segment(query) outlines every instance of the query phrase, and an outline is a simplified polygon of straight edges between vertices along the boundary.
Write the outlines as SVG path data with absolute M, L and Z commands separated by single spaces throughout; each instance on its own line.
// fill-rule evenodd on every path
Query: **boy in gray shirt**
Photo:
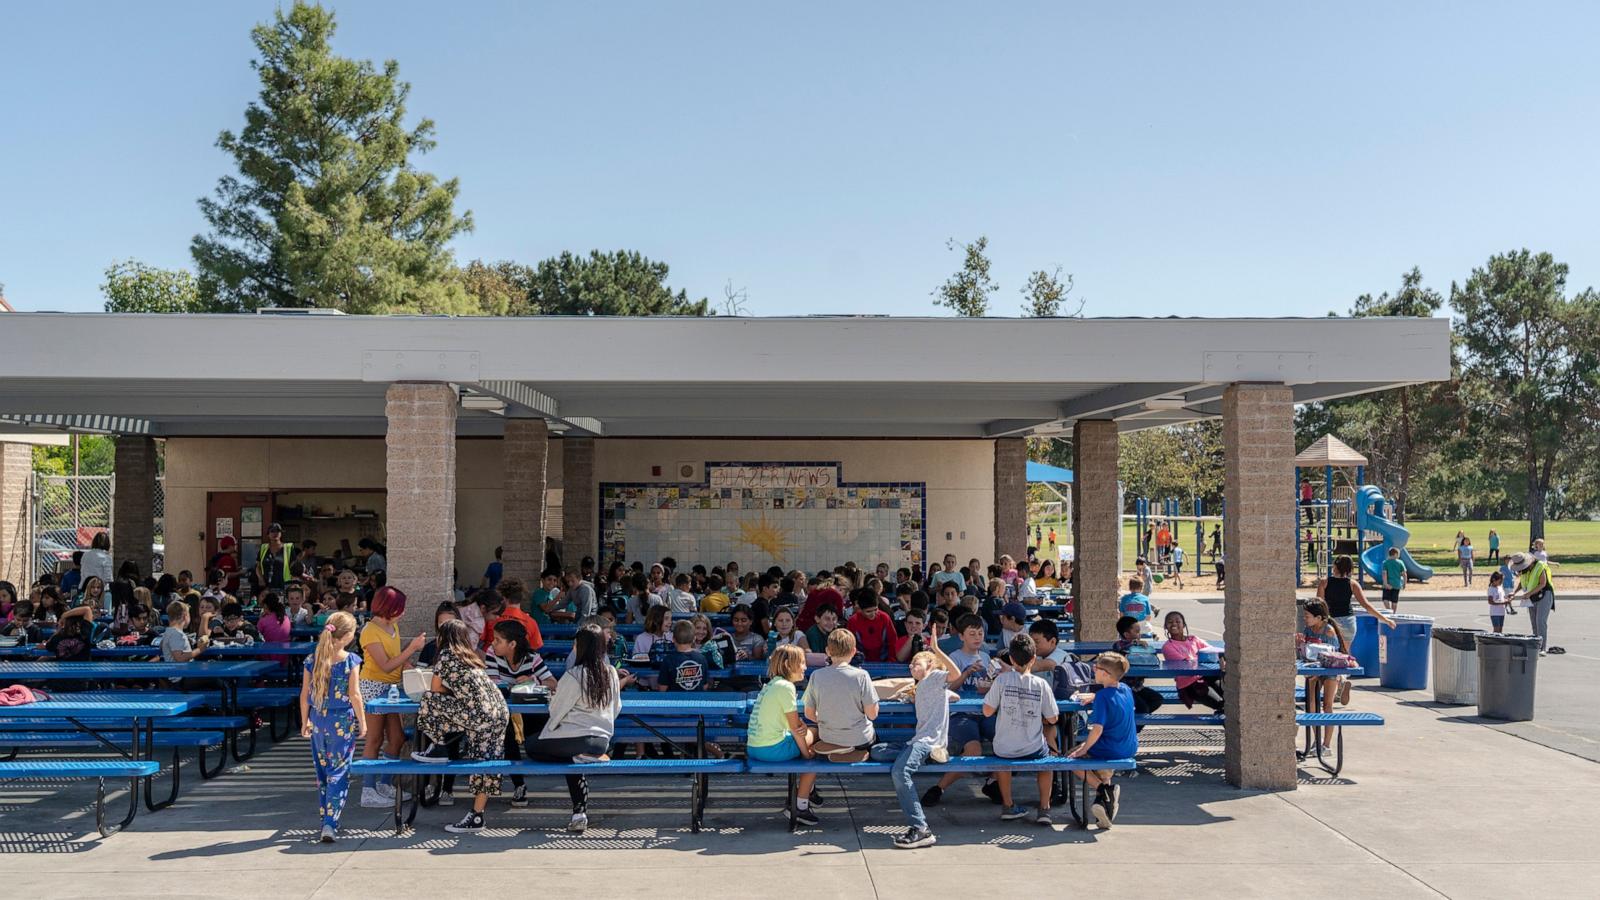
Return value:
M 910 672 L 915 684 L 916 731 L 911 741 L 901 751 L 894 764 L 892 775 L 898 800 L 909 821 L 908 830 L 894 838 L 894 846 L 903 850 L 932 846 L 937 840 L 928 827 L 922 804 L 915 790 L 914 777 L 925 761 L 945 762 L 948 758 L 949 700 L 956 695 L 949 690 L 950 682 L 959 678 L 960 673 L 955 663 L 938 648 L 939 625 L 933 624 L 928 650 L 917 653 L 910 662 Z
M 1011 667 L 998 674 L 985 697 L 983 710 L 985 717 L 996 717 L 993 747 L 996 756 L 1014 759 L 1031 759 L 1046 755 L 1048 749 L 1043 730 L 1045 723 L 1055 724 L 1059 716 L 1051 683 L 1030 673 L 1036 652 L 1032 638 L 1025 633 L 1016 636 L 1008 646 Z M 1012 803 L 1010 771 L 995 772 L 1002 803 L 1001 820 L 1012 820 L 1026 817 L 1026 808 Z M 1040 797 L 1039 807 L 1035 820 L 1038 824 L 1050 825 L 1049 809 L 1053 772 L 1037 772 Z
M 878 715 L 878 697 L 867 673 L 849 664 L 856 652 L 855 636 L 847 629 L 836 629 L 828 636 L 826 650 L 831 665 L 810 674 L 803 700 L 806 718 L 816 723 L 816 738 L 812 748 L 826 759 L 839 762 L 857 762 L 867 759 L 875 734 L 871 721 Z M 814 773 L 800 775 L 797 786 L 796 823 L 809 826 L 819 824 L 810 808 L 810 801 L 816 778 Z

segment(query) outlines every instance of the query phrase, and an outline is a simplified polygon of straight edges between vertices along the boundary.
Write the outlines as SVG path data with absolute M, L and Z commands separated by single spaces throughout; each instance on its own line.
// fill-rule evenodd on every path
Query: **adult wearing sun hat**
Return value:
M 1511 556 L 1507 562 L 1508 567 L 1518 576 L 1518 585 L 1509 599 L 1523 599 L 1525 608 L 1529 609 L 1533 633 L 1538 639 L 1540 656 L 1546 655 L 1548 639 L 1548 620 L 1555 603 L 1555 596 L 1548 563 L 1530 553 L 1520 552 Z

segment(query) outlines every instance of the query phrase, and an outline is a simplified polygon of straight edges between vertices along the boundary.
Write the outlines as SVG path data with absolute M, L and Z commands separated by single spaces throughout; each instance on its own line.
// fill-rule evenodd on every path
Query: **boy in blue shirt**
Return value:
M 1118 603 L 1119 615 L 1132 617 L 1140 623 L 1142 631 L 1145 623 L 1156 615 L 1157 611 L 1151 602 L 1148 596 L 1143 593 L 1145 586 L 1141 578 L 1129 578 L 1128 586 L 1130 592 L 1120 597 Z
M 1120 654 L 1108 652 L 1097 657 L 1094 667 L 1095 681 L 1099 688 L 1094 694 L 1081 694 L 1074 698 L 1080 702 L 1092 704 L 1087 738 L 1069 753 L 1069 758 L 1110 759 L 1133 759 L 1138 749 L 1132 693 L 1121 681 L 1128 670 L 1128 660 Z M 1074 777 L 1083 779 L 1096 789 L 1096 799 L 1090 812 L 1101 830 L 1109 829 L 1115 816 L 1120 796 L 1120 786 L 1112 786 L 1112 770 L 1093 770 L 1073 773 Z

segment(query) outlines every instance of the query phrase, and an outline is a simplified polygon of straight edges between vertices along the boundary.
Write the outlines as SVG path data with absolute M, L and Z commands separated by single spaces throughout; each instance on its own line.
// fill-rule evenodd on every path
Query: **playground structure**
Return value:
M 1141 497 L 1133 499 L 1133 513 L 1123 515 L 1123 521 L 1132 520 L 1135 526 L 1137 557 L 1147 559 L 1159 576 L 1171 571 L 1170 547 L 1180 545 L 1185 537 L 1192 534 L 1193 542 L 1189 557 L 1185 561 L 1185 571 L 1192 571 L 1196 577 L 1204 577 L 1209 569 L 1214 575 L 1216 556 L 1221 553 L 1221 528 L 1226 505 L 1224 500 L 1217 514 L 1207 515 L 1203 499 L 1194 498 L 1187 504 L 1194 514 L 1184 514 L 1184 502 L 1171 498 L 1156 500 Z M 1157 545 L 1155 536 L 1162 527 L 1168 528 L 1170 541 L 1165 550 Z
M 1345 554 L 1361 561 L 1358 576 L 1378 582 L 1381 565 L 1390 548 L 1398 548 L 1410 578 L 1426 582 L 1433 570 L 1417 563 L 1404 548 L 1410 536 L 1406 528 L 1387 517 L 1388 504 L 1379 487 L 1363 484 L 1367 459 L 1333 435 L 1325 435 L 1296 457 L 1296 582 L 1301 584 L 1331 575 L 1334 558 Z M 1321 478 L 1312 477 L 1315 468 L 1322 468 Z

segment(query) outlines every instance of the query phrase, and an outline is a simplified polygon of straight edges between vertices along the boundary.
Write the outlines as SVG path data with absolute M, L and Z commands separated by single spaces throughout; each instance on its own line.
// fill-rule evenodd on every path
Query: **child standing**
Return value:
M 321 843 L 333 843 L 349 789 L 349 767 L 353 759 L 356 739 L 365 737 L 366 727 L 359 684 L 360 658 L 346 650 L 355 635 L 355 618 L 347 613 L 334 613 L 321 633 L 315 655 L 305 659 L 303 681 L 299 699 L 302 722 L 302 736 L 310 739 L 320 796 Z
M 956 674 L 950 680 L 957 690 L 988 691 L 995 665 L 983 647 L 986 633 L 982 618 L 969 614 L 956 621 L 962 641 L 961 646 L 950 652 L 949 657 L 956 668 Z M 949 746 L 967 756 L 982 755 L 982 741 L 995 736 L 995 719 L 971 713 L 960 713 L 952 717 L 949 730 Z M 942 793 L 964 776 L 958 772 L 944 774 L 938 783 L 924 792 L 921 801 L 924 806 L 937 805 L 942 799 Z M 990 781 L 983 786 L 983 793 L 995 802 L 999 802 L 1000 796 L 996 782 Z
M 1498 634 L 1503 632 L 1504 620 L 1509 603 L 1503 586 L 1504 580 L 1503 573 L 1497 570 L 1490 574 L 1487 595 L 1490 619 L 1494 633 Z
M 911 660 L 910 673 L 915 685 L 913 692 L 916 711 L 916 730 L 912 739 L 901 751 L 894 763 L 892 775 L 898 800 L 908 820 L 907 831 L 894 838 L 894 847 L 901 849 L 912 849 L 934 845 L 937 837 L 929 830 L 921 802 L 915 790 L 914 777 L 925 761 L 931 758 L 938 762 L 948 760 L 949 700 L 956 695 L 949 691 L 950 682 L 959 674 L 954 662 L 938 648 L 939 628 L 934 625 L 925 651 L 919 651 Z
M 360 631 L 359 642 L 361 664 L 360 687 L 363 701 L 371 702 L 401 684 L 403 670 L 425 645 L 427 636 L 419 634 L 402 650 L 398 621 L 404 610 L 407 596 L 397 588 L 387 585 L 377 591 L 371 604 L 372 618 Z M 396 758 L 404 741 L 401 716 L 396 714 L 369 714 L 363 754 L 363 759 L 377 759 L 381 751 L 384 758 Z M 385 808 L 394 802 L 392 779 L 381 775 L 375 784 L 364 784 L 359 804 L 364 808 Z
M 1007 648 L 1011 665 L 996 676 L 984 699 L 983 712 L 986 717 L 996 717 L 993 747 L 996 756 L 1012 759 L 1034 759 L 1049 753 L 1044 733 L 1044 724 L 1054 725 L 1059 717 L 1052 687 L 1048 681 L 1030 673 L 1035 651 L 1033 640 L 1026 634 L 1018 634 Z M 1010 770 L 1001 770 L 994 773 L 1001 797 L 1001 820 L 1013 820 L 1025 817 L 1028 810 L 1013 802 Z M 1039 805 L 1035 815 L 1035 823 L 1046 826 L 1053 824 L 1049 814 L 1053 773 L 1041 770 L 1037 775 Z
M 1092 704 L 1088 737 L 1067 754 L 1076 759 L 1086 758 L 1105 760 L 1134 758 L 1138 745 L 1134 722 L 1132 694 L 1121 680 L 1128 670 L 1128 660 L 1120 654 L 1108 652 L 1097 657 L 1094 670 L 1098 691 L 1078 695 L 1074 700 Z M 1072 772 L 1074 777 L 1083 780 L 1096 789 L 1096 799 L 1090 812 L 1101 830 L 1110 829 L 1120 803 L 1120 787 L 1112 784 L 1113 770 L 1092 770 L 1084 772 Z
M 443 762 L 449 759 L 442 743 L 452 734 L 466 733 L 462 745 L 462 758 L 470 760 L 488 760 L 500 758 L 509 721 L 506 702 L 487 674 L 484 661 L 476 651 L 477 639 L 460 620 L 448 620 L 441 625 L 438 633 L 439 655 L 434 667 L 431 688 L 421 698 L 416 730 L 433 743 L 426 749 L 412 754 L 418 762 Z M 484 830 L 484 814 L 489 796 L 500 794 L 500 778 L 496 775 L 475 774 L 470 776 L 474 807 L 459 821 L 445 827 L 450 833 L 475 833 Z

